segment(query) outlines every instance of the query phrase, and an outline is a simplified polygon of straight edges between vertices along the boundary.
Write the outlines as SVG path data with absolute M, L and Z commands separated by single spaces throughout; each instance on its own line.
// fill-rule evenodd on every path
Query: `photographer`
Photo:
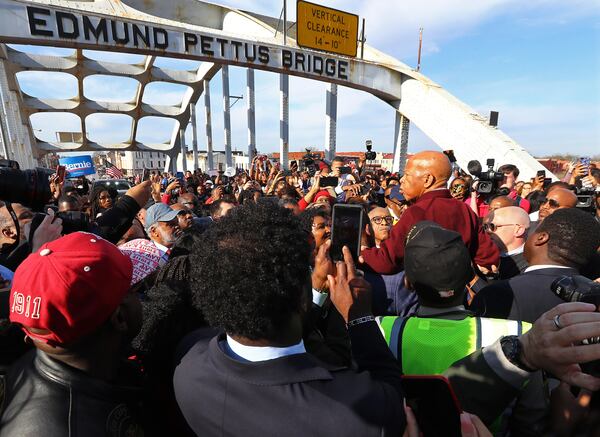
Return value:
M 495 197 L 504 196 L 513 201 L 514 205 L 519 206 L 529 213 L 531 208 L 529 201 L 519 196 L 515 188 L 516 184 L 516 180 L 520 172 L 518 168 L 511 164 L 506 164 L 499 167 L 497 171 L 493 171 L 494 159 L 488 159 L 488 169 L 484 173 L 481 168 L 481 164 L 477 161 L 470 161 L 468 167 L 471 174 L 480 179 L 473 182 L 472 187 L 471 196 L 464 202 L 481 218 L 485 218 L 490 211 L 490 203 Z

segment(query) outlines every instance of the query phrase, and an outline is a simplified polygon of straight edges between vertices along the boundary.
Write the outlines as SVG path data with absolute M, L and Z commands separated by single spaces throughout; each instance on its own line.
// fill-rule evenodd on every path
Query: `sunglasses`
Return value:
M 371 218 L 371 221 L 378 225 L 380 225 L 384 223 L 388 225 L 392 225 L 394 220 L 392 216 L 376 216 Z
M 552 208 L 555 209 L 560 207 L 560 205 L 556 200 L 552 199 L 545 199 L 542 203 L 542 205 L 547 204 Z
M 498 228 L 508 226 L 514 226 L 519 224 L 506 224 L 498 225 L 491 222 L 489 223 L 484 223 L 482 226 L 483 230 L 487 232 L 495 232 Z

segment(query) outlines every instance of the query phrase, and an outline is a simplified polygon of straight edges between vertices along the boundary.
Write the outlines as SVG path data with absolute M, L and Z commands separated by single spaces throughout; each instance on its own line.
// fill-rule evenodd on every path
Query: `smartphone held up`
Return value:
M 342 249 L 346 245 L 350 251 L 356 264 L 360 253 L 361 237 L 364 219 L 362 206 L 358 205 L 344 204 L 337 204 L 333 206 L 330 255 L 333 261 L 344 261 Z

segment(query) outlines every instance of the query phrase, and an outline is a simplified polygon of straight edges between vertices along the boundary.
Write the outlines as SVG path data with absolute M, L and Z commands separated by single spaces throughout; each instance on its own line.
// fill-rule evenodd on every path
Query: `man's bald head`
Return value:
M 444 153 L 435 151 L 423 151 L 412 156 L 409 161 L 413 161 L 413 165 L 421 171 L 431 173 L 437 180 L 446 182 L 450 178 L 452 169 L 451 163 Z
M 446 187 L 447 182 L 451 175 L 451 164 L 446 155 L 441 152 L 431 151 L 423 151 L 412 156 L 408 161 L 404 175 L 401 180 L 401 186 L 403 194 L 407 200 L 415 200 L 425 193 L 432 190 Z
M 546 200 L 541 205 L 539 211 L 539 220 L 542 221 L 548 216 L 560 209 L 573 208 L 577 205 L 577 195 L 570 190 L 563 188 L 553 188 L 546 196 Z
M 515 206 L 509 206 L 500 208 L 494 211 L 494 216 L 499 222 L 504 223 L 512 223 L 521 225 L 529 227 L 530 221 L 529 215 L 527 213 L 523 208 Z
M 497 210 L 501 208 L 511 207 L 514 206 L 514 201 L 506 196 L 498 196 L 493 199 L 492 200 L 489 205 L 489 210 L 492 211 Z
M 516 249 L 524 245 L 530 224 L 529 215 L 522 208 L 514 206 L 510 206 L 497 209 L 489 213 L 485 220 L 487 231 L 491 238 L 496 244 L 502 252 L 508 252 Z

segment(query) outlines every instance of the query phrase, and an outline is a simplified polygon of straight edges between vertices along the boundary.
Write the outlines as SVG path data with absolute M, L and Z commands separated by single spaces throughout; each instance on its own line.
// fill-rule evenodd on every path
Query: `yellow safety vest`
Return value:
M 481 348 L 490 345 L 502 336 L 513 335 L 520 335 L 531 328 L 531 324 L 526 322 L 474 317 L 467 316 L 464 320 L 452 320 L 433 318 L 385 316 L 376 318 L 381 330 L 390 349 L 401 365 L 404 374 L 425 375 L 441 374 L 454 363 Z

